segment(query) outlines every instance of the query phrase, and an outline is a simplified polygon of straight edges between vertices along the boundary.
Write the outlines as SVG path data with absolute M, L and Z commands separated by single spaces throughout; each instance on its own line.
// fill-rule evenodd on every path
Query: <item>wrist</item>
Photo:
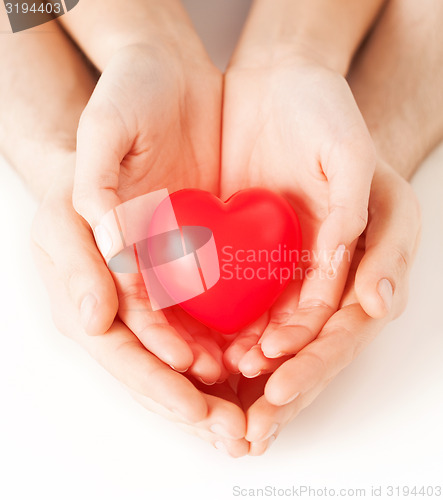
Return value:
M 359 2 L 352 0 L 280 0 L 272 2 L 268 0 L 255 0 L 252 7 L 239 44 L 233 59 L 233 65 L 242 64 L 250 58 L 256 64 L 268 66 L 274 61 L 282 62 L 293 57 L 307 58 L 344 76 L 346 75 L 355 52 L 373 23 L 385 0 L 366 0 Z
M 60 19 L 63 24 L 84 51 L 101 71 L 116 52 L 130 46 L 148 46 L 152 47 L 165 46 L 176 51 L 189 58 L 207 56 L 202 43 L 195 31 L 181 3 L 177 0 L 126 0 L 123 6 L 118 0 L 92 0 L 81 4 Z M 94 21 L 98 17 L 102 18 L 99 29 Z
M 278 67 L 309 66 L 319 66 L 333 71 L 343 76 L 347 73 L 351 58 L 344 53 L 334 49 L 334 47 L 325 47 L 318 41 L 311 41 L 305 37 L 301 37 L 290 40 L 277 40 L 271 44 L 267 44 L 263 45 L 258 42 L 239 49 L 229 64 L 229 69 L 264 69 L 268 70 Z

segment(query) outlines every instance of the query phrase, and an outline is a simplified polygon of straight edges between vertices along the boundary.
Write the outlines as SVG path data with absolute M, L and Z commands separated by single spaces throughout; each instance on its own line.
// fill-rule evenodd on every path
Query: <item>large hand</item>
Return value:
M 365 233 L 360 239 L 339 310 L 328 321 L 317 338 L 293 357 L 285 362 L 272 374 L 252 380 L 243 379 L 239 389 L 240 398 L 248 408 L 247 415 L 248 424 L 246 438 L 251 441 L 250 454 L 260 454 L 268 447 L 270 436 L 274 436 L 304 408 L 310 404 L 332 379 L 356 357 L 376 336 L 387 322 L 400 314 L 406 305 L 409 273 L 418 244 L 420 229 L 420 212 L 417 200 L 409 184 L 391 169 L 385 166 L 379 166 L 374 177 L 369 206 L 369 223 Z M 386 317 L 375 319 L 367 315 L 360 304 L 367 308 L 374 308 L 371 297 L 381 279 L 387 279 L 392 286 L 393 294 L 387 301 L 390 307 Z
M 232 370 L 241 370 L 246 376 L 253 376 L 272 367 L 263 355 L 272 358 L 297 352 L 314 339 L 326 321 L 337 308 L 343 289 L 356 240 L 366 226 L 368 197 L 375 164 L 374 148 L 365 124 L 344 78 L 337 73 L 305 60 L 298 60 L 268 68 L 236 66 L 228 70 L 225 88 L 221 188 L 225 197 L 240 188 L 259 185 L 281 192 L 291 201 L 300 219 L 303 238 L 302 265 L 305 269 L 305 279 L 294 283 L 272 309 L 269 317 L 241 334 L 225 355 L 225 361 Z M 260 347 L 253 346 L 260 339 Z
M 172 191 L 186 187 L 198 187 L 212 191 L 218 188 L 220 119 L 222 76 L 203 55 L 185 56 L 169 45 L 155 47 L 142 45 L 126 47 L 115 54 L 105 69 L 90 100 L 83 113 L 78 130 L 77 161 L 73 199 L 75 208 L 88 222 L 95 231 L 97 243 L 104 256 L 112 252 L 112 235 L 103 227 L 97 228 L 102 216 L 124 201 L 165 187 Z M 119 298 L 119 316 L 137 336 L 146 348 L 179 371 L 188 369 L 205 382 L 212 383 L 225 377 L 226 373 L 222 366 L 220 349 L 215 341 L 208 341 L 208 335 L 199 328 L 194 328 L 191 336 L 182 328 L 181 335 L 161 311 L 152 312 L 140 274 L 114 274 Z M 97 311 L 94 306 L 98 298 L 93 294 L 86 301 L 87 317 L 93 318 Z
M 74 211 L 71 200 L 72 182 L 69 168 L 74 166 L 68 158 L 64 169 L 47 194 L 37 214 L 33 228 L 33 249 L 37 265 L 48 289 L 54 320 L 59 330 L 80 344 L 115 377 L 125 384 L 135 398 L 149 409 L 176 422 L 187 431 L 197 435 L 218 448 L 223 447 L 233 456 L 240 456 L 248 453 L 248 444 L 245 440 L 245 416 L 235 396 L 226 384 L 218 384 L 214 387 L 200 386 L 202 390 L 198 390 L 190 380 L 172 369 L 148 351 L 134 334 L 118 319 L 114 320 L 117 305 L 114 284 L 109 272 L 96 248 L 93 236 L 87 223 Z M 86 334 L 80 325 L 79 311 L 76 302 L 78 294 L 91 285 L 102 300 L 100 304 L 103 309 L 100 316 L 106 318 L 106 323 L 96 324 L 97 328 L 107 329 L 106 335 L 92 336 Z

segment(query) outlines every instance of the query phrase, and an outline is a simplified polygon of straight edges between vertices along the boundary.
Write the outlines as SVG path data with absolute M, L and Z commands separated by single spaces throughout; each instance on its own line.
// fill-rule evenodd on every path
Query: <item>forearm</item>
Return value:
M 74 152 L 76 145 L 76 132 L 80 115 L 93 89 L 95 82 L 79 54 L 55 22 L 50 22 L 43 27 L 30 30 L 24 34 L 3 35 L 0 39 L 0 59 L 2 63 L 2 70 L 0 74 L 0 151 L 17 170 L 37 196 L 41 197 L 60 165 L 60 160 L 67 153 Z M 1 16 L 0 25 L 4 27 L 7 20 Z
M 443 138 L 443 31 L 441 27 L 443 23 L 443 2 L 439 0 L 424 0 L 420 3 L 413 0 L 391 0 L 364 49 L 351 70 L 349 77 L 350 84 L 376 145 L 379 156 L 406 178 L 410 177 L 423 159 Z
M 255 0 L 238 46 L 230 65 L 271 65 L 275 62 L 291 60 L 299 56 L 311 58 L 345 75 L 353 56 L 386 0 L 274 0 Z
M 202 43 L 196 33 L 184 8 L 179 0 L 88 0 L 82 2 L 59 20 L 65 28 L 99 69 L 103 70 L 111 56 L 118 50 L 131 45 L 140 45 L 155 46 L 161 44 L 181 53 L 185 57 L 194 60 L 196 54 L 204 58 L 207 57 Z

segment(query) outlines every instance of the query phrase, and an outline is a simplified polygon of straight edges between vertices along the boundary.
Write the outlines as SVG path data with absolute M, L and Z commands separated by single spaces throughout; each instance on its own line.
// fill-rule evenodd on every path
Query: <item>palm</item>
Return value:
M 79 155 L 86 153 L 101 164 L 101 171 L 93 161 L 86 162 L 82 156 L 78 166 L 92 164 L 97 172 L 92 184 L 100 184 L 102 199 L 106 199 L 106 210 L 141 195 L 165 188 L 170 192 L 187 187 L 197 187 L 214 191 L 218 183 L 219 165 L 220 116 L 222 80 L 220 73 L 205 61 L 195 61 L 186 64 L 175 55 L 162 49 L 156 54 L 145 48 L 129 48 L 114 57 L 101 77 L 84 115 L 95 117 L 100 124 L 99 144 L 93 149 L 90 145 L 94 142 L 88 134 L 88 120 L 79 126 Z M 171 311 L 152 311 L 141 274 L 114 274 L 119 300 L 119 316 L 150 351 L 178 370 L 187 368 L 191 359 L 190 373 L 210 384 L 225 376 L 220 349 L 215 341 L 208 341 L 207 332 L 192 324 L 190 319 Z
M 289 200 L 299 217 L 303 238 L 302 267 L 306 278 L 306 270 L 316 270 L 322 250 L 318 245 L 319 232 L 330 212 L 330 181 L 325 173 L 348 139 L 347 134 L 360 125 L 358 113 L 354 113 L 352 96 L 344 80 L 329 70 L 304 68 L 295 71 L 285 68 L 277 72 L 264 74 L 261 70 L 241 69 L 227 77 L 224 115 L 222 182 L 222 193 L 225 198 L 238 189 L 253 186 L 263 186 L 280 192 Z M 318 268 L 310 280 L 292 284 L 289 290 L 271 310 L 269 324 L 256 331 L 255 341 L 261 340 L 262 346 L 272 351 L 272 343 L 276 338 L 279 346 L 274 352 L 295 352 L 314 339 L 326 321 L 337 308 L 346 277 L 347 265 L 342 265 L 334 279 L 322 279 Z M 248 346 L 240 335 L 231 348 L 236 351 L 234 358 L 227 354 L 226 361 L 231 368 L 238 368 L 249 376 L 260 372 L 273 370 L 277 362 L 267 360 L 257 348 L 244 356 L 253 345 L 253 338 L 249 335 L 250 341 Z M 242 349 L 238 350 L 238 342 L 243 343 Z
M 106 95 L 111 120 L 125 142 L 125 154 L 122 158 L 117 191 L 123 201 L 145 193 L 166 187 L 171 191 L 187 187 L 198 187 L 214 191 L 219 171 L 219 139 L 221 91 L 221 75 L 211 68 L 183 68 L 182 64 L 172 59 L 168 65 L 162 60 L 144 58 L 119 63 L 101 78 L 101 92 Z M 121 85 L 115 84 L 114 79 L 118 73 L 119 81 L 126 77 L 122 68 L 133 62 L 132 73 Z

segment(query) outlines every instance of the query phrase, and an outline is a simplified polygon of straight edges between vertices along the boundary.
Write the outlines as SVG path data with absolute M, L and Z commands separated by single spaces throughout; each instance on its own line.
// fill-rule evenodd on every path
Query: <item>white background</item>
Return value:
M 316 488 L 367 488 L 367 498 L 373 485 L 434 485 L 443 483 L 443 361 L 442 291 L 443 267 L 443 145 L 425 163 L 413 182 L 423 208 L 423 240 L 412 275 L 409 306 L 402 317 L 389 325 L 369 348 L 328 387 L 326 391 L 287 428 L 264 456 L 233 459 L 181 431 L 172 424 L 138 406 L 119 384 L 80 348 L 57 332 L 51 321 L 47 296 L 33 264 L 29 247 L 29 230 L 36 206 L 17 176 L 5 162 L 0 161 L 0 260 L 1 264 L 0 309 L 0 498 L 5 500 L 26 499 L 127 499 L 132 500 L 158 498 L 229 499 L 234 485 L 248 488 L 268 485 L 284 488 L 294 485 L 309 485 Z M 195 21 L 218 65 L 223 66 L 233 45 L 249 2 L 237 0 L 214 3 L 213 24 L 208 22 L 207 6 L 197 10 L 205 2 L 188 0 L 187 4 L 194 9 Z M 229 43 L 219 42 L 225 36 Z

